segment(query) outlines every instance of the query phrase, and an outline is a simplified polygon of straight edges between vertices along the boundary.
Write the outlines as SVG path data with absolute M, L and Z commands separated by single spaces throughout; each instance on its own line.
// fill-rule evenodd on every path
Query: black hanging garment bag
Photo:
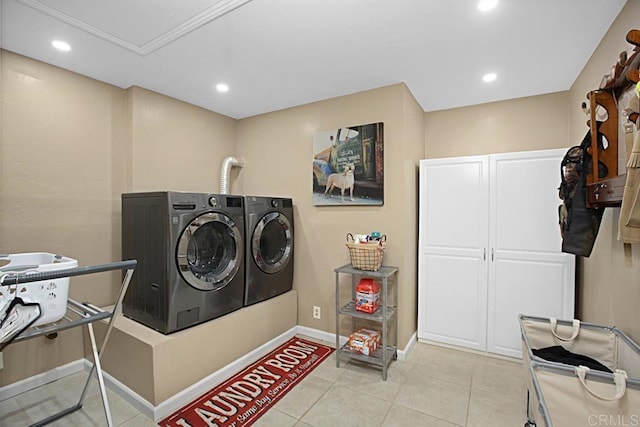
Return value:
M 588 131 L 579 146 L 574 146 L 567 151 L 561 163 L 561 183 L 558 194 L 563 201 L 559 208 L 560 226 L 562 238 L 562 252 L 589 257 L 593 248 L 604 210 L 603 208 L 587 208 L 586 203 L 586 177 L 592 169 L 592 158 L 588 151 L 591 146 L 591 132 Z M 598 173 L 600 177 L 606 176 L 607 172 L 606 165 L 599 161 Z M 597 132 L 597 145 L 599 149 L 603 149 L 602 133 Z

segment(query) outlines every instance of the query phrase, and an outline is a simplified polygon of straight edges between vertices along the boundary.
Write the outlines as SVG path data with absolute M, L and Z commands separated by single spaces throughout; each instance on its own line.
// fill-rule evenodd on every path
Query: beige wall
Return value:
M 567 106 L 568 92 L 556 93 L 491 103 L 468 107 L 425 113 L 425 150 L 426 158 L 451 157 L 558 148 L 567 146 Z
M 1 51 L 1 95 L 0 136 L 1 205 L 0 253 L 43 252 L 61 253 L 77 259 L 81 267 L 121 260 L 121 241 L 120 194 L 127 191 L 170 190 L 218 192 L 220 165 L 224 157 L 233 154 L 236 120 L 139 88 L 121 89 L 6 51 Z M 77 328 L 60 334 L 55 341 L 39 338 L 9 346 L 3 352 L 6 369 L 0 370 L 0 387 L 83 357 L 82 331 Z M 113 272 L 71 278 L 70 297 L 100 305 L 113 304 L 121 279 L 121 272 Z
M 242 172 L 242 192 L 247 194 L 286 196 L 293 198 L 295 219 L 295 257 L 294 287 L 298 292 L 298 324 L 328 332 L 335 332 L 335 280 L 333 269 L 350 262 L 344 239 L 347 233 L 367 233 L 376 229 L 388 235 L 388 244 L 383 263 L 399 267 L 399 346 L 404 347 L 416 329 L 416 259 L 417 255 L 416 226 L 416 162 L 422 155 L 422 112 L 405 85 L 399 84 L 240 120 L 237 129 L 237 154 L 246 158 L 246 164 Z M 384 207 L 355 206 L 335 207 L 330 206 L 316 207 L 312 201 L 312 139 L 315 132 L 374 122 L 384 122 Z M 321 306 L 322 317 L 319 321 L 311 316 L 313 305 Z M 347 275 L 341 275 L 345 286 L 349 283 Z
M 617 241 L 617 227 L 619 215 L 619 208 L 606 208 L 603 220 L 592 255 L 583 262 L 583 277 L 578 297 L 581 301 L 580 313 L 584 320 L 602 324 L 616 325 L 632 336 L 636 341 L 640 341 L 640 245 L 632 245 L 631 256 L 625 257 L 622 243 Z M 631 45 L 626 42 L 625 38 L 629 29 L 640 29 L 640 0 L 629 0 L 607 33 L 570 90 L 569 117 L 569 145 L 575 145 L 579 143 L 587 129 L 584 115 L 581 110 L 580 105 L 589 91 L 597 89 L 603 76 L 608 73 L 622 51 L 630 49 Z
M 403 149 L 401 170 L 403 174 L 403 179 L 393 187 L 404 192 L 404 201 L 401 207 L 398 223 L 404 227 L 403 239 L 401 243 L 405 256 L 401 258 L 400 266 L 403 270 L 406 282 L 400 285 L 406 287 L 403 292 L 400 292 L 398 306 L 403 312 L 399 314 L 399 342 L 401 346 L 406 344 L 411 335 L 417 332 L 417 285 L 418 221 L 419 199 L 418 191 L 419 175 L 418 161 L 425 156 L 423 143 L 425 139 L 424 124 L 424 112 L 405 86 L 404 101 L 405 143 L 401 144 Z
M 119 189 L 115 188 L 122 180 L 119 169 L 113 166 L 118 154 L 112 151 L 123 135 L 125 98 L 123 91 L 108 85 L 1 50 L 1 83 L 2 87 L 1 124 L 1 186 L 2 214 L 0 252 L 5 253 L 36 252 L 60 253 L 78 259 L 80 265 L 98 264 L 119 259 L 119 234 L 113 209 Z M 83 357 L 81 330 L 64 332 L 54 342 L 42 337 L 8 347 L 3 351 L 6 369 L 0 370 L 0 386 Z M 99 304 L 111 300 L 113 282 L 107 274 L 73 278 L 69 294 L 76 300 L 88 298 Z
M 169 190 L 218 193 L 219 189 L 220 165 L 225 157 L 234 155 L 236 120 L 138 87 L 133 87 L 127 90 L 131 118 L 132 162 L 132 180 L 130 184 L 131 191 L 146 191 Z M 230 180 L 232 184 L 230 192 L 235 191 L 234 180 Z

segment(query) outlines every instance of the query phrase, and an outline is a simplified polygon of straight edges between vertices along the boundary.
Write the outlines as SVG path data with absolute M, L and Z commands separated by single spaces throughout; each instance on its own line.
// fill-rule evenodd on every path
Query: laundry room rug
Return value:
M 335 349 L 313 342 L 295 337 L 290 340 L 259 360 L 163 420 L 158 425 L 165 427 L 198 427 L 202 426 L 245 427 L 252 424 L 332 353 Z

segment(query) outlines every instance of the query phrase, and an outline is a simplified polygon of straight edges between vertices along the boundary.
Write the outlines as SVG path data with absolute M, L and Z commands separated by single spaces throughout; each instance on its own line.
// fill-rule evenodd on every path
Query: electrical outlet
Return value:
M 313 306 L 313 318 L 317 319 L 321 319 L 321 308 L 318 306 Z

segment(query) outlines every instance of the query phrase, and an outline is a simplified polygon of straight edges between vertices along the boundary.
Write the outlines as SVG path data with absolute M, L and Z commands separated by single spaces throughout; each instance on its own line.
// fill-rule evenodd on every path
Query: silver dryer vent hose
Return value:
M 231 168 L 234 167 L 245 167 L 245 162 L 244 158 L 238 158 L 231 156 L 224 158 L 222 163 L 220 179 L 220 194 L 229 194 L 229 183 Z

